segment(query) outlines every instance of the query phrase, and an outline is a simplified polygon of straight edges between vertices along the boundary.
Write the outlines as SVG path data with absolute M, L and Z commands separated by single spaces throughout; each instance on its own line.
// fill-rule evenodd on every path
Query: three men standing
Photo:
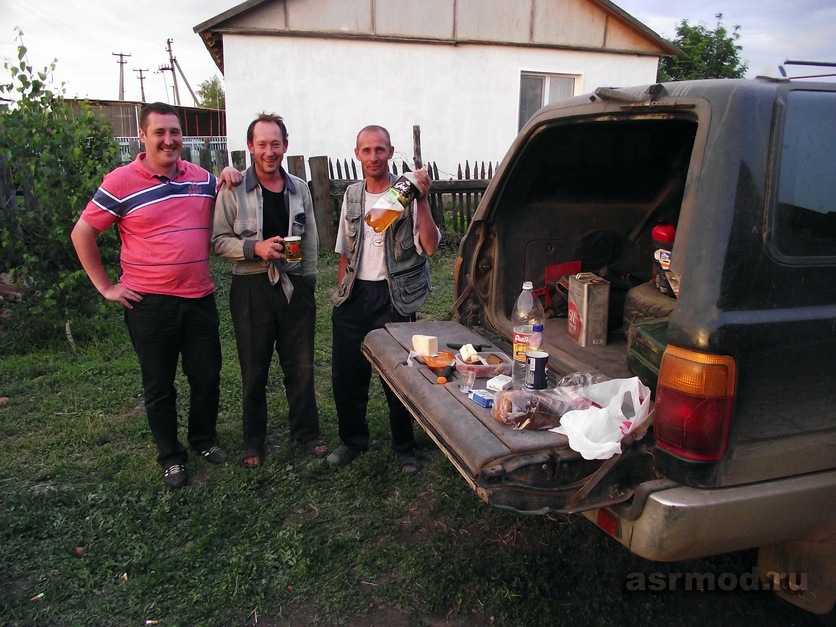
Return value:
M 140 118 L 140 138 L 147 148 L 135 161 L 108 174 L 71 233 L 80 260 L 92 283 L 106 299 L 123 304 L 128 331 L 140 362 L 147 417 L 167 486 L 177 488 L 187 484 L 186 451 L 177 438 L 175 374 L 180 355 L 190 388 L 188 443 L 211 463 L 223 463 L 229 456 L 216 442 L 221 359 L 218 318 L 209 266 L 210 237 L 215 253 L 233 261 L 230 304 L 243 386 L 243 465 L 254 468 L 262 465 L 266 450 L 267 414 L 266 384 L 274 350 L 279 355 L 289 407 L 290 436 L 314 456 L 325 457 L 329 450 L 321 437 L 313 376 L 318 239 L 311 195 L 305 181 L 286 172 L 281 165 L 289 142 L 283 118 L 264 112 L 249 124 L 246 141 L 253 160 L 240 185 L 216 192 L 216 177 L 181 158 L 183 139 L 177 111 L 169 105 L 156 103 L 144 106 Z M 326 460 L 335 467 L 347 465 L 370 446 L 366 412 L 372 367 L 359 350 L 365 334 L 392 321 L 411 321 L 431 290 L 428 257 L 436 251 L 441 235 L 432 217 L 427 197 L 432 183 L 425 171 L 416 172 L 419 196 L 385 232 L 377 233 L 363 221 L 364 215 L 395 181 L 387 166 L 394 152 L 387 129 L 368 125 L 357 134 L 355 153 L 363 168 L 364 180 L 348 187 L 344 198 L 335 251 L 340 255 L 337 290 L 333 296 L 332 382 L 342 444 Z M 411 415 L 384 382 L 393 446 L 403 472 L 413 475 L 419 471 Z M 122 243 L 120 281 L 112 285 L 102 263 L 95 237 L 116 223 Z M 299 255 L 291 255 L 286 237 L 300 237 Z M 235 184 L 240 175 L 224 171 L 225 180 Z

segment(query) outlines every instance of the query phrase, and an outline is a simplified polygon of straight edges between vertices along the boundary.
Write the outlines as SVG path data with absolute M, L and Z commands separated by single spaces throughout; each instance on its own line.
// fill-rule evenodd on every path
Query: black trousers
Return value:
M 243 433 L 245 457 L 264 454 L 268 421 L 266 387 L 274 351 L 278 354 L 288 405 L 289 432 L 292 439 L 303 442 L 320 437 L 319 417 L 314 388 L 314 339 L 316 319 L 316 306 L 313 288 L 305 283 L 300 276 L 290 275 L 294 290 L 289 304 L 280 284 L 270 285 L 267 273 L 249 275 L 233 275 L 230 292 L 230 308 L 235 333 L 243 390 Z
M 401 315 L 391 306 L 387 281 L 374 282 L 355 280 L 350 298 L 332 311 L 333 340 L 332 345 L 332 379 L 334 398 L 339 424 L 339 435 L 342 442 L 349 447 L 360 450 L 369 450 L 369 429 L 366 415 L 372 371 L 371 363 L 361 354 L 361 344 L 366 334 L 374 329 L 381 328 L 388 322 L 405 322 L 415 318 Z M 393 450 L 397 453 L 411 453 L 416 449 L 411 415 L 385 382 L 381 379 L 388 406 Z
M 175 377 L 179 358 L 182 354 L 182 368 L 188 380 L 190 391 L 190 401 L 188 419 L 188 442 L 196 451 L 204 450 L 212 446 L 217 440 L 216 426 L 218 413 L 221 360 L 221 349 L 219 337 L 219 321 L 214 295 L 198 298 L 184 298 L 172 296 L 145 294 L 142 300 L 125 310 L 125 320 L 132 343 L 138 356 L 142 375 L 145 407 L 151 433 L 158 450 L 158 461 L 163 468 L 176 463 L 184 464 L 187 459 L 186 450 L 178 438 Z

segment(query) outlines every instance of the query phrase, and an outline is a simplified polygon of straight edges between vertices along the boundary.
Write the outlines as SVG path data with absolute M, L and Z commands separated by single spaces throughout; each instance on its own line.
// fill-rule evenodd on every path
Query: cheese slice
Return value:
M 420 356 L 436 355 L 438 352 L 438 340 L 436 336 L 420 335 L 417 334 L 412 336 L 413 351 Z
M 462 359 L 465 363 L 471 363 L 477 359 L 477 352 L 472 344 L 466 344 L 461 347 L 460 352 Z

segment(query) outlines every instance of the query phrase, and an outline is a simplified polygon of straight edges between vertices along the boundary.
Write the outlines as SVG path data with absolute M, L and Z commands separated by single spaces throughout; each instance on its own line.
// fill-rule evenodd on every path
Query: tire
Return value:
M 631 325 L 636 322 L 663 319 L 671 315 L 676 305 L 676 299 L 668 296 L 660 292 L 653 282 L 647 282 L 630 289 L 627 293 L 624 306 L 623 321 L 623 333 L 626 338 Z

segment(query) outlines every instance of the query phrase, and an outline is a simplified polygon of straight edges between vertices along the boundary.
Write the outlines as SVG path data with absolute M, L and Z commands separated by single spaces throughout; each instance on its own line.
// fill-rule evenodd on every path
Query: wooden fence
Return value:
M 336 239 L 336 225 L 346 187 L 362 178 L 358 163 L 353 160 L 332 160 L 324 156 L 308 158 L 311 177 L 307 176 L 304 156 L 290 156 L 285 159 L 285 166 L 288 172 L 308 181 L 312 193 L 321 250 L 333 250 Z M 427 171 L 433 182 L 429 200 L 434 219 L 443 232 L 452 230 L 459 238 L 466 231 L 481 198 L 495 171 L 495 165 L 491 163 L 471 166 L 468 162 L 458 168 L 456 179 L 440 180 L 436 163 L 427 163 Z M 247 167 L 245 151 L 232 151 L 232 166 L 242 171 Z M 411 170 L 404 161 L 399 167 L 394 161 L 390 167 L 395 175 Z

